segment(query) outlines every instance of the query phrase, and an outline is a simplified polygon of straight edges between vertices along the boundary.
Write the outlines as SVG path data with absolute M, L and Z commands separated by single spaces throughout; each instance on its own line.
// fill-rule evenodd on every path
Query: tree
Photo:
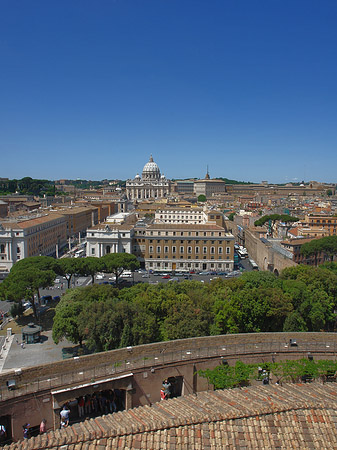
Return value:
M 279 214 L 273 214 L 269 215 L 266 215 L 255 221 L 254 224 L 256 226 L 262 226 L 266 224 L 268 221 L 269 234 L 270 232 L 271 237 L 273 237 L 274 230 L 275 226 L 275 223 L 278 221 L 284 222 L 284 223 L 289 226 L 286 227 L 286 232 L 288 232 L 291 227 L 291 224 L 298 221 L 299 219 L 286 214 L 281 215 Z
M 322 244 L 321 239 L 313 239 L 313 240 L 302 245 L 300 250 L 301 254 L 305 256 L 307 258 L 314 257 L 314 264 L 316 268 L 318 264 L 318 256 L 322 251 Z
M 79 343 L 81 348 L 84 337 L 81 333 L 79 329 L 78 322 L 79 316 L 83 309 L 84 304 L 78 300 L 70 301 L 66 297 L 70 295 L 68 291 L 63 297 L 55 309 L 55 314 L 53 324 L 52 336 L 55 343 L 57 344 L 65 338 L 69 340 L 75 344 Z
M 114 273 L 116 280 L 116 286 L 118 286 L 119 277 L 120 277 L 124 270 L 128 270 L 133 271 L 139 268 L 140 264 L 135 256 L 127 253 L 111 253 L 104 255 L 101 259 L 102 263 L 102 271 L 106 273 Z
M 201 194 L 202 195 L 199 195 L 197 199 L 199 203 L 200 202 L 206 202 L 206 200 L 207 200 L 205 195 Z
M 108 332 L 112 332 L 112 325 L 108 320 L 104 321 L 104 317 L 100 317 L 100 312 L 104 307 L 97 307 L 97 304 L 105 305 L 116 301 L 117 289 L 109 285 L 94 285 L 82 288 L 72 289 L 67 291 L 55 309 L 55 313 L 53 327 L 53 338 L 56 344 L 61 340 L 65 338 L 69 340 L 75 344 L 79 343 L 81 347 L 84 339 L 88 339 L 92 343 L 96 338 L 97 334 L 95 334 L 98 327 L 104 327 Z M 100 341 L 96 348 L 100 348 Z
M 35 293 L 39 297 L 39 288 L 45 288 L 51 285 L 55 279 L 55 272 L 51 270 L 41 270 L 33 266 L 31 267 L 27 267 L 11 272 L 1 285 L 0 292 L 0 297 L 3 299 L 9 299 L 18 302 L 27 299 L 31 302 L 35 318 L 37 318 L 37 314 L 36 305 L 34 297 Z
M 81 259 L 79 258 L 62 258 L 57 261 L 57 274 L 65 277 L 67 281 L 67 285 L 68 289 L 70 288 L 71 280 L 73 275 L 79 272 L 81 267 Z
M 320 246 L 322 251 L 329 257 L 331 263 L 337 254 L 337 238 L 336 234 L 331 236 L 327 236 L 320 239 L 317 241 L 320 241 Z
M 232 221 L 234 220 L 235 212 L 233 212 L 229 214 L 228 217 L 229 220 Z
M 78 265 L 79 273 L 84 276 L 91 276 L 92 278 L 92 284 L 94 284 L 95 276 L 98 272 L 99 272 L 104 268 L 104 264 L 100 258 L 92 257 L 87 257 L 85 258 L 81 258 L 79 261 Z

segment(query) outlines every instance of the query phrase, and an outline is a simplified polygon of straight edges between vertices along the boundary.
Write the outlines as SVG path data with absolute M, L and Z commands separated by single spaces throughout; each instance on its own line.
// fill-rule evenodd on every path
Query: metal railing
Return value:
M 132 351 L 137 349 L 133 348 L 127 358 L 122 360 L 117 360 L 102 364 L 86 369 L 81 367 L 81 358 L 75 358 L 78 363 L 78 370 L 65 373 L 61 373 L 51 377 L 46 377 L 22 384 L 18 380 L 14 390 L 9 390 L 3 387 L 0 390 L 0 400 L 5 400 L 32 393 L 36 393 L 42 391 L 48 391 L 53 389 L 71 385 L 81 384 L 85 382 L 96 382 L 105 377 L 116 375 L 129 373 L 135 370 L 141 369 L 146 370 L 160 366 L 191 361 L 231 357 L 232 358 L 249 355 L 260 355 L 264 359 L 277 361 L 286 358 L 288 353 L 297 354 L 299 358 L 308 356 L 308 354 L 327 353 L 331 356 L 335 356 L 337 349 L 337 342 L 304 342 L 296 346 L 292 346 L 286 343 L 278 341 L 269 341 L 271 342 L 235 344 L 226 344 L 215 346 L 208 346 L 195 348 L 192 347 L 181 350 L 173 351 L 166 351 L 164 344 L 161 349 L 159 345 L 156 353 L 149 356 L 134 356 Z M 15 373 L 8 376 L 12 379 L 15 379 Z

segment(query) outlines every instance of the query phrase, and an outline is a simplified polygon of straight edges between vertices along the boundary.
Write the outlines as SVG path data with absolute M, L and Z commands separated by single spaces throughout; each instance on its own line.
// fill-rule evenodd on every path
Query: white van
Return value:
M 124 271 L 121 275 L 122 278 L 131 278 L 132 276 L 132 272 L 130 271 Z

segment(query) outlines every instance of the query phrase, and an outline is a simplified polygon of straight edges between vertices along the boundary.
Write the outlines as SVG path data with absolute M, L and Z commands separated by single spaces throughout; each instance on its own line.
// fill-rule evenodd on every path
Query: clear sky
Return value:
M 151 154 L 163 173 L 170 178 L 204 177 L 208 164 L 210 176 L 252 181 L 280 182 L 310 180 L 337 182 L 337 0 L 124 0 L 0 0 L 0 177 L 19 178 L 26 176 L 51 179 L 68 178 L 101 179 L 132 178 L 141 170 Z

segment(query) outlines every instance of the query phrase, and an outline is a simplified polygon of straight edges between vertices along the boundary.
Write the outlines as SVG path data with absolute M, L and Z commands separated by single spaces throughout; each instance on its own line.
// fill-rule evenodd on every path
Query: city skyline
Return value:
M 1 177 L 20 179 L 25 176 L 43 179 L 129 179 L 140 173 L 150 154 L 168 179 L 203 178 L 208 167 L 211 178 L 224 177 L 240 181 L 280 183 L 308 181 L 336 182 L 335 169 L 337 162 L 336 144 L 337 64 L 335 59 L 337 6 L 336 1 L 328 0 L 323 5 L 301 1 L 215 1 L 211 3 L 204 1 L 102 1 L 98 4 L 76 1 L 70 3 L 61 0 L 56 5 L 37 0 L 33 5 L 22 2 L 3 2 L 0 6 L 0 127 Z

